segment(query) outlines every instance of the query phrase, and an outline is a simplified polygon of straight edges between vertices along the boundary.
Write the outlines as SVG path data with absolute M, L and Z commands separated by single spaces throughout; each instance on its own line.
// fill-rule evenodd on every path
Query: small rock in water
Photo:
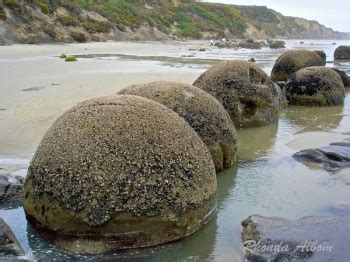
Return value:
M 11 254 L 19 256 L 20 255 L 24 255 L 25 253 L 23 249 L 18 241 L 15 236 L 11 229 L 1 217 L 0 219 L 0 254 Z
M 1 174 L 0 177 L 0 204 L 8 203 L 14 201 L 19 201 L 22 199 L 23 187 L 23 178 L 15 177 L 14 176 Z
M 350 143 L 341 142 L 339 143 L 333 143 L 328 146 L 317 149 L 308 149 L 300 151 L 293 155 L 294 158 L 299 161 L 305 163 L 317 163 L 321 164 L 326 170 L 332 172 L 337 171 L 341 169 L 348 168 L 350 167 Z
M 32 88 L 27 88 L 20 91 L 26 92 L 33 91 L 38 91 L 43 89 L 46 87 L 30 87 Z
M 350 250 L 348 247 L 350 239 L 350 215 L 338 216 L 319 216 L 305 217 L 295 221 L 291 221 L 283 218 L 273 217 L 266 217 L 258 215 L 252 215 L 242 222 L 243 230 L 241 234 L 245 252 L 247 258 L 253 261 L 313 261 L 317 262 L 336 261 L 347 261 L 350 256 Z

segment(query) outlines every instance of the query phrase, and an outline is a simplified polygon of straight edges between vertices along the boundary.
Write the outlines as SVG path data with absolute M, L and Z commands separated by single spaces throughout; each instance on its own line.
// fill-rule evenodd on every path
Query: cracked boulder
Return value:
M 291 75 L 286 84 L 285 85 L 287 99 L 291 105 L 310 106 L 326 106 L 339 105 L 344 103 L 345 95 L 345 89 L 341 78 L 333 69 L 321 66 L 319 67 L 310 67 L 302 69 Z
M 237 143 L 237 137 L 235 128 L 228 114 L 221 104 L 213 97 L 199 88 L 190 85 L 179 83 L 162 81 L 130 86 L 120 91 L 119 94 L 135 95 L 144 97 L 163 104 L 177 113 L 195 130 L 202 140 L 207 146 L 211 154 L 217 171 L 220 171 L 233 165 L 236 159 Z
M 32 160 L 25 183 L 25 193 L 24 208 L 28 220 L 43 237 L 61 247 L 75 253 L 92 254 L 103 253 L 109 251 L 150 246 L 177 240 L 194 232 L 203 226 L 212 216 L 216 207 L 216 179 L 215 168 L 208 149 L 193 129 L 177 114 L 168 108 L 154 101 L 137 96 L 117 95 L 87 100 L 69 110 L 58 119 L 44 136 Z
M 280 104 L 279 103 L 280 99 L 275 85 L 265 72 L 256 64 L 248 61 L 240 60 L 222 62 L 212 67 L 202 74 L 193 84 L 216 98 L 224 107 L 229 114 L 237 129 L 239 127 L 259 126 L 271 124 L 277 121 Z

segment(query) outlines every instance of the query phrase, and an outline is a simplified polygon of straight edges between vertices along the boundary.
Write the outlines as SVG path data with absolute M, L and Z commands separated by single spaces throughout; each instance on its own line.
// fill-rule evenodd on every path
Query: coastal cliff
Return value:
M 186 0 L 182 1 L 176 0 L 101 0 L 97 1 L 81 0 L 77 1 L 55 0 L 0 0 L 0 44 L 23 43 L 35 44 L 40 43 L 71 42 L 81 42 L 115 40 L 120 41 L 162 40 L 177 39 L 209 39 L 225 37 L 230 38 L 248 38 L 263 39 L 268 38 L 293 39 L 350 39 L 350 34 L 337 32 L 314 21 L 292 17 L 287 17 L 275 11 L 263 6 L 239 6 L 209 3 Z

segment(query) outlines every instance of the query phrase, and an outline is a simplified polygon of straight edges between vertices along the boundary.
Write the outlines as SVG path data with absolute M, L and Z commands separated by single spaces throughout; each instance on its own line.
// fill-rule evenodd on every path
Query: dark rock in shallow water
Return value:
M 14 201 L 21 201 L 23 194 L 23 184 L 24 182 L 22 178 L 18 177 L 13 177 L 15 176 L 1 174 L 0 177 L 0 204 L 2 204 Z
M 290 77 L 285 85 L 287 98 L 291 105 L 312 106 L 327 106 L 343 104 L 345 97 L 345 90 L 344 85 L 339 75 L 334 71 L 326 67 L 320 66 L 315 66 L 302 69 L 291 75 Z
M 316 52 L 308 50 L 292 50 L 284 53 L 277 59 L 272 70 L 271 75 L 272 80 L 276 82 L 281 81 L 286 81 L 291 75 L 299 70 L 307 67 L 316 66 L 323 66 L 324 62 L 320 56 Z
M 348 247 L 350 240 L 350 216 L 323 216 L 305 217 L 295 221 L 291 221 L 283 218 L 271 217 L 264 217 L 259 215 L 255 215 L 248 218 L 242 222 L 243 229 L 242 238 L 247 258 L 253 261 L 313 261 L 317 262 L 330 261 L 347 261 L 350 256 L 350 250 Z
M 346 73 L 346 72 L 336 68 L 330 68 L 337 73 L 338 73 L 338 74 L 341 78 L 345 87 L 350 87 L 350 78 Z
M 350 167 L 350 143 L 342 142 L 338 143 L 333 143 L 328 146 L 317 149 L 309 149 L 303 150 L 293 155 L 293 157 L 299 161 L 306 163 L 318 163 L 323 165 L 326 170 L 331 172 Z
M 274 49 L 286 48 L 285 47 L 285 42 L 283 41 L 276 40 L 272 41 L 269 41 L 268 44 L 269 44 L 269 48 Z
M 335 50 L 334 55 L 334 59 L 339 60 L 350 60 L 350 46 L 340 46 Z
M 1 217 L 0 219 L 0 254 L 9 254 L 20 255 L 24 255 L 25 253 L 23 249 L 16 238 L 11 229 Z

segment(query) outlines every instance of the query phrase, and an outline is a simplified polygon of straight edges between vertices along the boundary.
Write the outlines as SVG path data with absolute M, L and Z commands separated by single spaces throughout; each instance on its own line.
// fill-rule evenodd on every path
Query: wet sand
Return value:
M 79 58 L 78 62 L 67 63 L 57 57 L 63 52 L 72 54 L 97 53 L 110 53 L 118 51 L 134 55 L 141 53 L 140 48 L 135 47 L 135 44 L 119 43 L 117 48 L 115 43 L 51 46 L 12 46 L 0 48 L 0 72 L 2 81 L 0 88 L 0 116 L 0 157 L 30 158 L 33 154 L 43 135 L 56 118 L 80 101 L 97 96 L 112 95 L 128 85 L 152 81 L 163 80 L 178 81 L 186 83 L 192 83 L 204 69 L 180 68 L 162 65 L 159 61 L 133 61 L 122 59 L 99 59 Z M 151 44 L 143 44 L 143 54 L 147 53 L 147 48 L 151 48 Z M 131 50 L 135 50 L 132 54 Z

